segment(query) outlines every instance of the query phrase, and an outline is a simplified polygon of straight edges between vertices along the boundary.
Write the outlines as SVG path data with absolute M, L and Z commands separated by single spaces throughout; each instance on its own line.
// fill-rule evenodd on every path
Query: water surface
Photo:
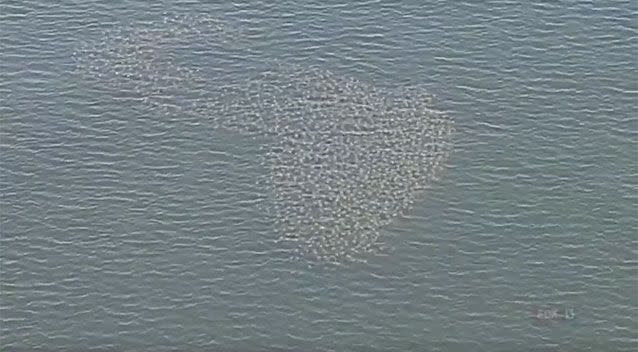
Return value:
M 632 1 L 604 2 L 569 1 L 558 4 L 503 2 L 342 2 L 286 1 L 269 4 L 257 1 L 224 5 L 193 1 L 171 3 L 66 1 L 56 5 L 36 1 L 6 1 L 0 6 L 1 60 L 0 72 L 1 152 L 1 346 L 7 350 L 302 350 L 306 351 L 631 350 L 638 344 L 637 211 L 637 5 Z M 264 141 L 219 129 L 208 119 L 160 113 L 134 99 L 80 78 L 72 54 L 81 45 L 126 24 L 160 20 L 165 12 L 220 17 L 251 46 L 252 57 L 238 56 L 234 51 L 189 53 L 190 60 L 237 81 L 276 62 L 322 68 L 387 89 L 420 85 L 436 96 L 436 104 L 455 120 L 454 151 L 442 175 L 413 205 L 411 210 L 380 230 L 386 249 L 362 262 L 324 265 L 291 259 L 288 249 L 280 243 L 260 202 L 270 196 L 259 180 L 268 172 L 259 161 Z M 570 319 L 536 319 L 538 309 L 574 310 Z

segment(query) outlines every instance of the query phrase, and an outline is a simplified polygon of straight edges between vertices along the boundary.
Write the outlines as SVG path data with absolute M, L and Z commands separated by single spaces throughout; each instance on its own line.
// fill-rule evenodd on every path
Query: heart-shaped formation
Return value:
M 452 150 L 453 121 L 445 114 L 432 108 L 432 98 L 422 89 L 384 89 L 323 69 L 316 69 L 278 62 L 242 83 L 213 80 L 186 59 L 180 60 L 180 53 L 190 54 L 227 41 L 233 35 L 220 21 L 200 17 L 169 17 L 161 24 L 142 24 L 127 30 L 116 30 L 95 43 L 83 46 L 77 54 L 82 71 L 106 86 L 129 89 L 152 109 L 168 113 L 178 111 L 182 114 L 208 120 L 214 125 L 249 135 L 268 137 L 263 159 L 270 172 L 268 183 L 274 197 L 269 211 L 282 240 L 293 242 L 297 253 L 305 257 L 336 263 L 363 259 L 378 243 L 379 229 L 408 211 L 411 205 L 436 178 Z

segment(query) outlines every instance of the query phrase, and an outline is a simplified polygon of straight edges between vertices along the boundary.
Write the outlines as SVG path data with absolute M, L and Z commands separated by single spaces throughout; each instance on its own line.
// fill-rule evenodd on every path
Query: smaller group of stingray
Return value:
M 452 149 L 453 121 L 446 115 L 433 109 L 431 97 L 421 89 L 385 89 L 321 68 L 301 67 L 297 65 L 274 63 L 251 77 L 239 82 L 232 82 L 221 75 L 210 75 L 188 58 L 199 53 L 207 53 L 211 58 L 225 46 L 234 51 L 233 44 L 242 41 L 219 20 L 205 16 L 168 16 L 162 21 L 117 28 L 100 35 L 100 39 L 82 45 L 75 54 L 81 72 L 102 86 L 130 91 L 152 112 L 202 118 L 215 126 L 267 139 L 262 160 L 270 171 L 267 184 L 273 197 L 267 208 L 280 239 L 292 244 L 297 256 L 336 263 L 363 259 L 377 247 L 381 228 L 408 211 L 413 203 L 438 176 Z M 223 67 L 216 67 L 216 72 L 223 71 Z

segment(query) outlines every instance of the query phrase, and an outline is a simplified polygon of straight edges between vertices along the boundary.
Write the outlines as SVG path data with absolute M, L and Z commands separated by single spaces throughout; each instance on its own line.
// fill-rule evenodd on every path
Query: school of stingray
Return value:
M 74 54 L 79 72 L 86 78 L 104 86 L 128 91 L 137 96 L 150 112 L 207 118 L 216 126 L 242 134 L 265 137 L 263 161 L 269 172 L 267 184 L 273 200 L 268 212 L 280 240 L 294 243 L 296 254 L 305 258 L 336 263 L 362 259 L 377 248 L 381 228 L 407 212 L 439 175 L 452 150 L 453 121 L 445 114 L 432 108 L 432 98 L 422 89 L 384 89 L 326 69 L 276 62 L 265 65 L 264 69 L 241 81 L 226 79 L 223 74 L 214 76 L 188 58 L 229 47 L 240 41 L 223 22 L 206 16 L 166 16 L 163 21 L 122 26 L 102 33 L 96 40 L 82 44 Z

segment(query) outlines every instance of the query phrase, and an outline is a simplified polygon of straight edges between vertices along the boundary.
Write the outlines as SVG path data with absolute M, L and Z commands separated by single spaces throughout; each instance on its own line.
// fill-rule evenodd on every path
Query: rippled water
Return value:
M 56 6 L 41 0 L 0 3 L 0 70 L 1 240 L 1 347 L 7 350 L 172 350 L 303 351 L 632 350 L 638 343 L 638 232 L 637 7 L 635 2 L 572 2 L 561 4 L 498 2 L 480 3 L 285 2 L 214 5 L 192 1 L 153 6 L 140 1 L 110 2 L 67 1 Z M 414 201 L 408 210 L 378 229 L 384 250 L 362 254 L 362 260 L 335 264 L 292 258 L 267 207 L 272 191 L 262 180 L 273 171 L 263 161 L 265 136 L 238 133 L 220 123 L 213 105 L 184 104 L 200 83 L 242 82 L 279 65 L 321 70 L 370 85 L 383 92 L 412 87 L 426 90 L 455 125 L 454 150 L 441 174 Z M 167 13 L 216 17 L 225 25 L 217 36 L 192 35 L 199 49 L 176 43 L 156 68 L 173 73 L 169 58 L 181 58 L 199 73 L 161 77 L 177 100 L 148 99 L 78 72 L 74 53 L 124 36 L 124 30 L 161 22 Z M 156 49 L 153 34 L 136 34 Z M 210 99 L 212 88 L 198 93 Z

